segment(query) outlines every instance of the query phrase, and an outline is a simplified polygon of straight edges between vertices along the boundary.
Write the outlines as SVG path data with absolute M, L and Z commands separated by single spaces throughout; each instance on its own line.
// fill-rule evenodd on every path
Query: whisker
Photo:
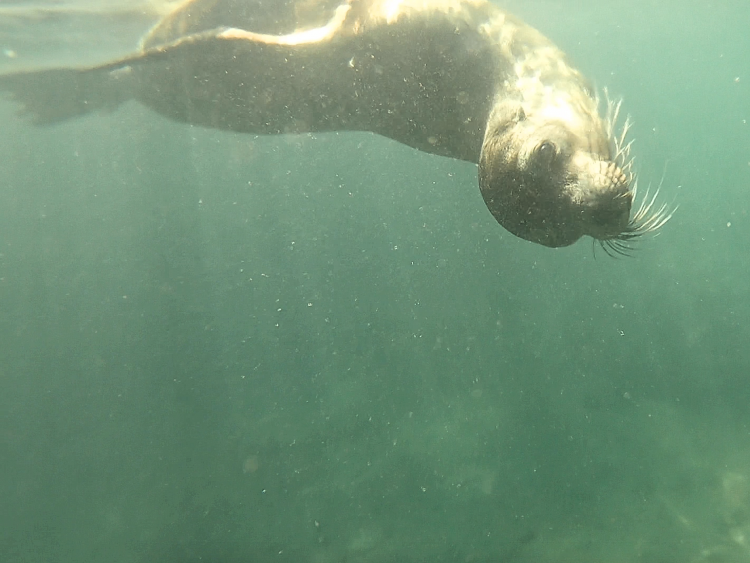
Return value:
M 637 176 L 634 170 L 635 157 L 631 156 L 632 141 L 627 138 L 632 125 L 630 117 L 626 116 L 622 125 L 618 128 L 621 111 L 622 100 L 614 100 L 610 98 L 607 88 L 603 89 L 606 106 L 605 129 L 612 143 L 613 161 L 627 177 L 631 186 L 630 193 L 622 195 L 631 197 L 633 202 L 640 201 L 623 232 L 612 238 L 596 241 L 605 253 L 610 257 L 631 256 L 637 249 L 634 245 L 642 236 L 649 234 L 658 235 L 660 230 L 673 216 L 679 206 L 658 201 L 664 178 L 664 173 L 658 186 L 653 192 L 649 185 L 642 198 L 639 198 Z
M 615 239 L 609 241 L 609 245 L 612 250 L 623 256 L 632 256 L 632 252 L 633 252 L 637 249 L 630 245 L 626 241 Z
M 637 248 L 631 244 L 643 236 L 652 233 L 657 236 L 660 230 L 673 216 L 679 206 L 674 206 L 664 203 L 656 207 L 661 186 L 651 195 L 648 189 L 637 210 L 633 215 L 624 231 L 617 236 L 604 242 L 608 243 L 617 253 L 628 255 Z M 634 198 L 638 186 L 634 186 L 633 190 Z
M 608 239 L 606 240 L 599 240 L 597 241 L 604 252 L 609 256 L 613 258 L 617 258 L 621 256 L 630 257 L 631 253 L 634 249 L 625 243 L 616 239 Z

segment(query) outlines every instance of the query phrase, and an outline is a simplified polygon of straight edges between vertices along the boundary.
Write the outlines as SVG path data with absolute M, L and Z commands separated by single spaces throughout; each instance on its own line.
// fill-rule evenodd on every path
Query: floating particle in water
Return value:
M 247 474 L 250 473 L 254 473 L 258 470 L 260 465 L 259 460 L 257 455 L 252 455 L 245 459 L 243 466 L 243 473 Z

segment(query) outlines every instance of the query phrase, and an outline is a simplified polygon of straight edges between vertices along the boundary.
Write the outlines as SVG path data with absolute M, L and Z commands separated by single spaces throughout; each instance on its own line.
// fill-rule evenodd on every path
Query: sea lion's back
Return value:
M 324 26 L 333 18 L 339 8 L 345 8 L 348 13 L 345 23 L 340 30 L 342 35 L 357 34 L 408 19 L 419 19 L 430 21 L 441 14 L 455 22 L 462 22 L 474 28 L 482 24 L 489 24 L 499 17 L 504 20 L 509 17 L 487 0 L 186 0 L 163 18 L 142 39 L 140 48 L 144 50 L 177 41 L 187 36 L 224 28 L 233 28 L 270 36 L 291 34 Z
M 272 35 L 290 34 L 300 29 L 322 26 L 327 22 L 338 5 L 357 2 L 356 0 L 187 0 L 164 17 L 141 41 L 141 48 L 145 49 L 173 42 L 186 36 L 220 28 L 236 28 L 257 33 Z

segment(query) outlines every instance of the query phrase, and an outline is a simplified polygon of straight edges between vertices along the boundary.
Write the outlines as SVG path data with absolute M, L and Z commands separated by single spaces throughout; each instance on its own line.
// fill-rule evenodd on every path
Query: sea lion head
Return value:
M 598 101 L 584 89 L 565 92 L 564 101 L 544 99 L 536 104 L 523 104 L 507 100 L 496 104 L 489 118 L 479 162 L 479 182 L 482 195 L 490 211 L 499 223 L 516 236 L 549 247 L 568 246 L 584 236 L 591 236 L 609 253 L 627 254 L 630 249 L 629 242 L 644 233 L 660 227 L 668 218 L 664 208 L 653 213 L 653 199 L 639 209 L 631 219 L 636 184 L 629 155 L 630 145 L 625 142 L 628 126 L 627 120 L 619 135 L 614 134 L 620 103 L 609 103 L 606 118 L 599 117 Z

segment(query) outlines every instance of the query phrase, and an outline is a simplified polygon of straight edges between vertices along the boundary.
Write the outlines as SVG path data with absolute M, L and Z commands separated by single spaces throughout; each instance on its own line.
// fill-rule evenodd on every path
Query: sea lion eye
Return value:
M 536 157 L 540 165 L 549 167 L 553 162 L 557 154 L 557 147 L 552 141 L 544 141 L 536 148 Z

